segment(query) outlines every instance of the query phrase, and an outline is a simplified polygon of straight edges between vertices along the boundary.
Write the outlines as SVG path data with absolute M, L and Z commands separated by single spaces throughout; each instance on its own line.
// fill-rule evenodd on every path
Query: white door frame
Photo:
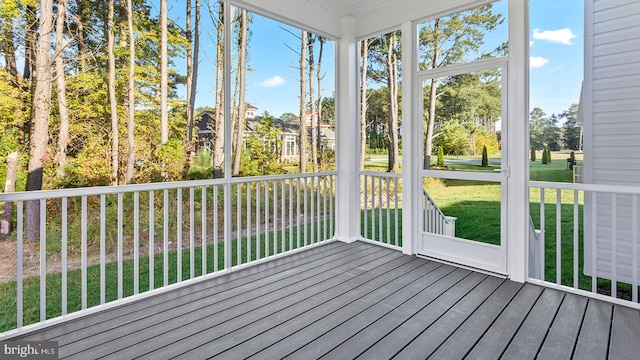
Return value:
M 508 130 L 508 59 L 503 57 L 476 61 L 468 63 L 433 69 L 418 71 L 417 76 L 418 89 L 416 105 L 418 114 L 422 114 L 424 110 L 423 98 L 424 82 L 436 78 L 494 69 L 501 69 L 501 131 L 503 135 L 501 142 L 501 171 L 497 173 L 480 173 L 457 171 L 427 170 L 420 169 L 415 183 L 416 191 L 422 191 L 422 178 L 427 177 L 433 177 L 449 179 L 474 180 L 494 182 L 501 184 L 501 228 L 500 245 L 494 245 L 448 236 L 423 232 L 423 216 L 419 217 L 418 225 L 420 234 L 416 250 L 418 254 L 436 258 L 500 274 L 507 274 L 507 222 L 508 213 L 507 208 L 508 152 L 509 145 Z M 422 121 L 414 123 L 414 131 L 423 134 L 423 126 Z M 420 155 L 424 153 L 422 140 L 418 145 Z

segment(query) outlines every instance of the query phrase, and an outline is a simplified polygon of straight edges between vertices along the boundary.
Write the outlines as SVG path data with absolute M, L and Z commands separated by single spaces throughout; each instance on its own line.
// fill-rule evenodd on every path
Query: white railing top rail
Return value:
M 15 201 L 23 201 L 71 197 L 100 195 L 148 191 L 177 189 L 182 188 L 221 185 L 227 183 L 227 179 L 208 179 L 204 180 L 195 180 L 171 182 L 163 182 L 143 184 L 136 184 L 113 186 L 107 186 L 50 190 L 27 191 L 23 192 L 5 193 L 0 194 L 0 202 Z M 336 175 L 337 171 L 329 172 L 294 174 L 277 175 L 246 177 L 230 178 L 229 183 L 233 184 L 266 181 L 273 181 L 303 178 L 329 176 Z
M 571 183 L 552 182 L 530 181 L 529 183 L 529 187 L 560 189 L 567 190 L 577 190 L 597 192 L 604 192 L 624 194 L 640 194 L 640 186 L 613 185 L 597 184 Z

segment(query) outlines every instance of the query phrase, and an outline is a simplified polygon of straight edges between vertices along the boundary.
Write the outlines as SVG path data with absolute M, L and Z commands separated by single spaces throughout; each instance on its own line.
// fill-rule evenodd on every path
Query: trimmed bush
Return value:
M 542 164 L 548 164 L 549 162 L 549 155 L 546 148 L 543 149 L 542 158 Z
M 552 162 L 550 149 L 547 145 L 546 149 L 547 153 L 547 163 L 551 163 Z
M 442 167 L 444 167 L 444 153 L 443 148 L 444 147 L 440 146 L 438 148 L 437 162 L 437 166 Z
M 482 155 L 482 167 L 487 167 L 488 165 L 488 158 L 487 147 L 485 146 L 483 146 Z
M 536 152 L 535 147 L 532 146 L 531 148 L 530 155 L 531 161 L 536 161 Z

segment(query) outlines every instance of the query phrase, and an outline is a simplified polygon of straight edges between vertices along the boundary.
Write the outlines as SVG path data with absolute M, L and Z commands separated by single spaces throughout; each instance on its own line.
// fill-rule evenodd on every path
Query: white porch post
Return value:
M 352 242 L 360 239 L 360 184 L 358 172 L 359 166 L 359 149 L 358 86 L 358 44 L 355 37 L 355 18 L 349 15 L 342 18 L 342 37 L 338 40 L 336 82 L 337 86 L 336 93 L 337 118 L 336 125 L 336 164 L 337 168 L 336 221 L 336 238 L 345 242 Z
M 507 151 L 509 176 L 507 182 L 507 203 L 509 215 L 507 227 L 507 266 L 510 279 L 523 283 L 527 279 L 528 260 L 527 251 L 529 204 L 529 191 L 528 187 L 529 173 L 529 163 L 528 154 L 529 144 L 528 121 L 528 105 L 529 91 L 528 80 L 529 18 L 529 2 L 520 0 L 509 0 L 509 44 L 508 89 L 508 138 Z
M 402 25 L 402 57 L 403 63 L 402 110 L 402 137 L 403 143 L 402 172 L 402 231 L 403 235 L 402 242 L 403 253 L 412 255 L 416 252 L 415 245 L 420 234 L 419 229 L 420 200 L 422 196 L 417 185 L 421 150 L 421 143 L 420 139 L 422 123 L 422 118 L 416 106 L 416 94 L 418 94 L 417 71 L 417 30 L 412 22 L 407 22 Z

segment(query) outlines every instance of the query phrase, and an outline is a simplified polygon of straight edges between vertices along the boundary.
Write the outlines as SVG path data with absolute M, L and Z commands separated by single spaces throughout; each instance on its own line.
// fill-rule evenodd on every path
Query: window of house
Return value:
M 292 156 L 296 155 L 295 147 L 296 145 L 296 137 L 294 136 L 287 136 L 285 139 L 285 155 L 288 156 Z

